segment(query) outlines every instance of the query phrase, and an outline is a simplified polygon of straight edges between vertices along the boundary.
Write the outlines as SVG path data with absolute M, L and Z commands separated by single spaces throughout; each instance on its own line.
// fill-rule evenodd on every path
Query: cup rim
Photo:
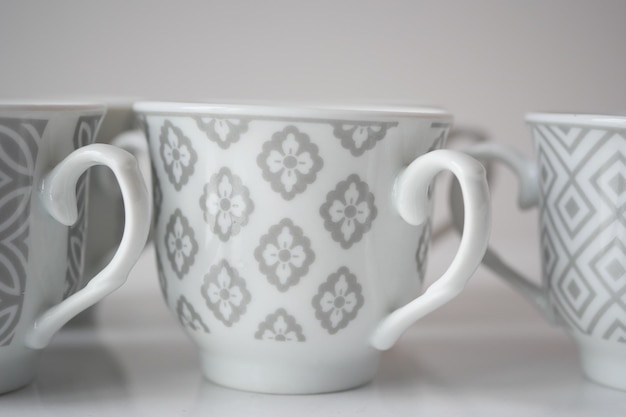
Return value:
M 44 112 L 67 111 L 104 111 L 107 107 L 105 103 L 73 101 L 21 101 L 17 100 L 13 101 L 5 100 L 0 100 L 0 112 Z
M 395 117 L 452 119 L 451 113 L 439 107 L 431 106 L 375 104 L 371 105 L 319 103 L 283 102 L 278 103 L 270 102 L 242 102 L 241 104 L 224 102 L 192 102 L 160 101 L 138 101 L 133 104 L 133 110 L 138 113 L 147 114 L 199 114 L 214 113 L 237 116 L 283 117 L 294 118 L 326 118 L 331 119 L 342 118 L 383 117 Z
M 571 125 L 589 127 L 626 129 L 626 116 L 612 115 L 577 113 L 552 113 L 534 112 L 526 114 L 525 121 L 531 124 L 544 124 Z

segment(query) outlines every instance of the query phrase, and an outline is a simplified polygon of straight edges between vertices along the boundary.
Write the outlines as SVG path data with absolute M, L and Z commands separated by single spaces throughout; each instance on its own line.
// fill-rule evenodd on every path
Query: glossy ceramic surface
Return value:
M 434 109 L 382 109 L 147 103 L 134 105 L 148 138 L 153 169 L 153 193 L 155 204 L 155 241 L 161 286 L 169 307 L 200 348 L 204 374 L 216 383 L 248 390 L 281 393 L 309 393 L 340 390 L 362 384 L 374 378 L 380 349 L 388 349 L 410 324 L 458 294 L 482 257 L 489 229 L 489 204 L 483 168 L 475 161 L 461 154 L 441 150 L 452 119 L 446 112 Z M 420 292 L 429 242 L 430 182 L 443 169 L 450 169 L 461 179 L 468 203 L 468 227 L 459 254 L 444 277 L 426 294 L 414 301 Z

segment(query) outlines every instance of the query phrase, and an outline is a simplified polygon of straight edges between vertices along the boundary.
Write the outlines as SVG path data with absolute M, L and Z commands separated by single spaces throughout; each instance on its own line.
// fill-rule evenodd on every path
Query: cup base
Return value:
M 29 353 L 15 352 L 4 354 L 0 360 L 0 394 L 3 394 L 20 389 L 32 382 L 35 376 L 36 366 L 36 361 Z M 10 346 L 5 349 L 11 349 Z
M 210 381 L 219 385 L 245 391 L 274 394 L 314 394 L 341 391 L 353 388 L 366 384 L 374 378 L 378 365 L 377 360 L 370 358 L 331 364 L 321 364 L 313 360 L 306 363 L 287 361 L 248 359 L 239 357 L 235 358 L 201 352 L 201 364 L 204 376 Z
M 578 334 L 573 335 L 578 347 L 582 370 L 586 377 L 592 381 L 611 388 L 626 391 L 626 343 L 598 340 L 589 336 Z

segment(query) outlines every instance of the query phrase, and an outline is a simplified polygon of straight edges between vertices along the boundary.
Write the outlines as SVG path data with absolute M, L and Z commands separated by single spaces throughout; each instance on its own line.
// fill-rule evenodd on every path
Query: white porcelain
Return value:
M 146 189 L 134 158 L 125 151 L 108 145 L 92 144 L 105 110 L 104 106 L 84 104 L 0 104 L 0 394 L 24 386 L 34 378 L 39 350 L 45 347 L 57 331 L 71 318 L 122 285 L 144 246 L 149 228 L 150 207 Z M 85 287 L 81 288 L 87 216 L 88 168 L 95 165 L 105 165 L 113 171 L 121 188 L 126 208 L 124 234 L 114 257 Z
M 219 384 L 245 390 L 278 393 L 317 393 L 351 388 L 369 382 L 376 372 L 380 350 L 388 349 L 413 322 L 457 296 L 482 259 L 489 233 L 490 207 L 483 166 L 465 154 L 441 149 L 453 118 L 445 111 L 428 108 L 354 108 L 350 107 L 194 104 L 178 103 L 138 103 L 134 106 L 148 139 L 153 168 L 154 234 L 160 283 L 167 304 L 199 348 L 204 376 Z M 442 170 L 451 170 L 461 181 L 467 211 L 465 232 L 458 252 L 447 272 L 420 297 L 430 232 L 431 180 Z
M 535 140 L 536 158 L 527 158 L 512 149 L 492 143 L 478 145 L 469 149 L 468 153 L 484 161 L 499 161 L 509 167 L 519 178 L 519 207 L 524 208 L 538 206 L 540 214 L 539 238 L 543 269 L 543 285 L 537 285 L 510 267 L 492 250 L 488 248 L 484 263 L 509 282 L 541 310 L 550 321 L 565 326 L 578 345 L 583 372 L 593 381 L 626 391 L 626 117 L 597 115 L 534 113 L 525 117 Z M 456 210 L 457 224 L 461 214 Z

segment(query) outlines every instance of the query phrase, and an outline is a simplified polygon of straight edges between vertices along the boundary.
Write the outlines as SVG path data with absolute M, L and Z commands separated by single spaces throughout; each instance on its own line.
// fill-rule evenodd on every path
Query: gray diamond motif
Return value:
M 569 214 L 570 218 L 574 218 L 579 211 L 580 211 L 580 207 L 576 202 L 572 196 L 566 205 L 565 204 L 565 209 L 568 214 Z
M 608 328 L 603 336 L 604 339 L 616 341 L 620 343 L 626 343 L 626 326 L 620 319 L 616 319 L 614 323 Z
M 617 173 L 608 183 L 608 184 L 615 193 L 617 196 L 621 196 L 626 190 L 626 180 L 622 174 L 621 173 Z
M 602 283 L 607 286 L 610 292 L 623 291 L 626 287 L 626 248 L 620 240 L 616 238 L 600 249 L 596 257 L 592 259 L 589 265 L 591 269 Z
M 579 297 L 581 293 L 580 287 L 578 285 L 575 281 L 571 281 L 569 285 L 567 287 L 568 294 L 572 297 L 573 301 L 577 300 Z
M 565 228 L 570 237 L 576 236 L 588 223 L 595 216 L 595 211 L 592 204 L 589 199 L 581 190 L 577 184 L 574 182 L 567 185 L 556 202 L 556 206 L 557 210 L 556 215 Z
M 561 289 L 560 293 L 564 295 L 566 303 L 576 316 L 580 318 L 584 315 L 591 302 L 595 298 L 596 294 L 593 292 L 593 288 L 580 276 L 578 272 L 574 270 L 569 270 L 558 285 Z
M 616 259 L 614 259 L 607 265 L 606 270 L 612 278 L 616 281 L 621 278 L 623 277 L 626 272 L 626 270 L 622 264 Z
M 626 177 L 623 175 L 626 168 L 626 155 L 617 153 L 603 164 L 598 170 L 596 174 L 590 177 L 590 181 L 598 195 L 611 207 L 615 207 L 623 213 L 623 208 L 626 203 Z

